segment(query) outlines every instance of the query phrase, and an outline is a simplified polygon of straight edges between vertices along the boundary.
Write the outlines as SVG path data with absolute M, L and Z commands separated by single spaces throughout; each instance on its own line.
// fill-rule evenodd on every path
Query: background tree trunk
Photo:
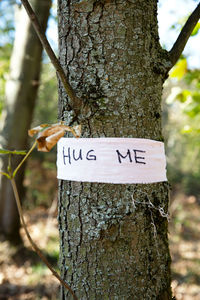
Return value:
M 169 64 L 166 52 L 160 47 L 157 28 L 157 0 L 123 1 L 116 0 L 94 1 L 58 0 L 60 60 L 69 77 L 70 82 L 80 98 L 84 99 L 86 109 L 82 108 L 81 116 L 83 128 L 83 137 L 122 137 L 147 138 L 159 141 L 163 141 L 161 129 L 161 97 L 163 84 Z M 162 206 L 166 214 L 168 209 L 168 183 L 119 185 L 60 181 L 59 214 L 59 220 L 61 244 L 61 255 L 60 262 L 62 275 L 76 293 L 78 299 L 141 299 L 171 299 L 170 278 L 170 258 L 168 246 L 167 227 L 167 219 L 160 214 L 158 208 Z M 69 123 L 75 123 L 74 113 L 70 108 L 67 97 L 62 87 L 60 86 L 59 118 Z M 62 290 L 62 299 L 72 299 L 66 290 Z M 156 209 L 149 205 L 141 203 L 153 203 Z
M 2 147 L 8 149 L 27 149 L 27 131 L 30 127 L 31 123 L 38 90 L 41 65 L 42 51 L 42 46 L 36 34 L 26 13 L 22 7 L 18 5 L 16 13 L 16 29 L 14 45 L 10 65 L 10 75 L 6 85 L 6 117 L 3 131 L 3 135 Z M 12 189 L 9 181 L 3 176 L 0 183 L 0 232 L 9 240 L 13 243 L 20 243 L 21 241 L 19 234 L 19 218 Z M 32 0 L 31 3 L 41 23 L 41 25 L 44 31 L 46 30 L 50 7 L 51 7 L 51 0 Z M 23 182 L 25 166 L 24 164 L 18 173 L 16 180 L 19 191 L 20 197 L 22 200 L 24 193 Z M 20 156 L 13 158 L 13 170 L 17 165 L 22 158 Z M 6 159 L 3 163 L 5 170 L 7 163 Z

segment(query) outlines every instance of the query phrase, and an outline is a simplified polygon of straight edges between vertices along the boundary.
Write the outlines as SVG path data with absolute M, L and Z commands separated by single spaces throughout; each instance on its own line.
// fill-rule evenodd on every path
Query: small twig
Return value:
M 196 8 L 190 16 L 185 24 L 182 29 L 177 39 L 172 48 L 169 52 L 170 60 L 172 64 L 170 68 L 171 69 L 175 64 L 179 58 L 184 49 L 187 42 L 190 36 L 200 17 L 200 3 L 199 3 Z
M 51 47 L 45 35 L 42 30 L 39 22 L 37 17 L 28 1 L 29 0 L 21 0 L 22 3 L 28 15 L 37 34 L 43 46 L 53 65 L 56 70 L 70 100 L 70 104 L 73 109 L 77 114 L 79 112 L 82 101 L 76 96 L 75 92 L 69 83 L 69 82 L 63 69 L 59 61 Z
M 9 174 L 8 174 L 4 172 L 0 171 L 0 174 L 7 177 L 9 180 L 10 178 Z
M 74 299 L 78 300 L 78 299 L 73 291 L 70 287 L 59 275 L 52 267 L 40 250 L 34 242 L 31 237 L 26 226 L 21 205 L 19 196 L 16 184 L 13 176 L 12 178 L 10 178 L 13 190 L 17 205 L 18 210 L 22 224 L 28 239 L 31 245 L 41 259 L 45 264 L 51 271 L 52 273 L 59 281 L 72 295 Z
M 13 172 L 13 175 L 12 175 L 14 178 L 17 173 L 19 169 L 31 153 L 33 151 L 37 144 L 37 142 L 36 140 L 30 149 L 22 160 Z

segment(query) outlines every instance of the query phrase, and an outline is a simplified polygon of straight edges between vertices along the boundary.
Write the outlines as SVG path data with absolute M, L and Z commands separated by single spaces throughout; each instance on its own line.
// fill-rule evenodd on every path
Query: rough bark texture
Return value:
M 83 137 L 124 137 L 147 138 L 162 141 L 161 124 L 161 100 L 162 88 L 169 62 L 166 54 L 159 45 L 157 26 L 157 1 L 136 0 L 128 1 L 112 0 L 96 1 L 58 0 L 60 60 L 68 75 L 70 82 L 80 98 L 84 99 L 84 104 L 79 117 L 83 126 Z M 170 280 L 170 257 L 168 248 L 167 227 L 167 219 L 161 215 L 159 211 L 151 206 L 143 203 L 151 203 L 157 208 L 162 207 L 166 213 L 168 209 L 168 183 L 163 183 L 140 185 L 122 185 L 70 182 L 60 181 L 59 221 L 61 242 L 61 256 L 60 261 L 62 276 L 74 290 L 79 299 L 132 299 L 136 300 L 153 299 L 171 299 Z M 59 118 L 69 123 L 78 121 L 70 107 L 65 93 L 61 85 L 60 90 Z M 62 290 L 62 299 L 72 299 L 67 291 Z M 133 203 L 133 199 L 141 203 Z
M 22 7 L 19 7 L 17 12 L 16 23 L 16 32 L 14 45 L 10 67 L 10 75 L 6 85 L 6 118 L 2 135 L 3 139 L 2 144 L 4 148 L 13 150 L 16 149 L 22 150 L 27 149 L 27 144 L 28 136 L 27 132 L 30 127 L 39 84 L 40 69 L 42 53 L 42 46 L 33 29 L 31 23 Z M 0 184 L 0 232 L 13 243 L 19 243 L 21 240 L 19 234 L 19 217 L 11 185 L 7 178 L 3 177 L 2 176 Z M 48 17 L 51 4 L 51 0 L 33 0 L 31 2 L 36 13 L 41 23 L 43 30 L 46 31 Z M 23 183 L 25 164 L 18 173 L 16 180 L 20 195 L 22 200 L 24 193 Z M 18 164 L 22 158 L 20 156 L 13 158 L 13 170 Z M 5 159 L 3 169 L 6 169 L 7 162 Z

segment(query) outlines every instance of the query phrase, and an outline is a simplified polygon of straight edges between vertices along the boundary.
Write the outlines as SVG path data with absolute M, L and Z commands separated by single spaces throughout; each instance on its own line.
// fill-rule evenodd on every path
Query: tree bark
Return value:
M 60 61 L 68 76 L 71 85 L 76 91 L 78 97 L 84 100 L 84 105 L 78 119 L 72 111 L 61 83 L 59 91 L 59 118 L 70 124 L 80 120 L 83 128 L 83 137 L 122 137 L 147 138 L 163 142 L 161 123 L 161 100 L 162 88 L 170 63 L 167 53 L 160 47 L 158 35 L 157 20 L 157 0 L 126 1 L 116 0 L 93 1 L 59 0 L 58 5 L 59 29 L 59 47 Z M 62 275 L 75 292 L 79 299 L 132 299 L 136 300 L 153 299 L 167 300 L 171 298 L 170 279 L 170 256 L 168 246 L 167 227 L 167 220 L 166 215 L 161 215 L 158 207 L 162 207 L 166 214 L 168 210 L 168 183 L 143 184 L 131 184 L 127 185 L 73 182 L 60 181 L 59 206 L 59 226 L 61 242 L 61 252 L 60 263 Z M 68 292 L 62 289 L 62 299 L 72 299 Z
M 4 125 L 2 146 L 4 148 L 13 150 L 16 149 L 22 150 L 27 149 L 28 136 L 27 132 L 30 127 L 37 96 L 37 92 L 39 85 L 41 64 L 42 52 L 42 46 L 23 8 L 21 6 L 17 8 L 16 17 L 16 32 L 10 67 L 10 75 L 6 85 L 6 117 Z M 21 241 L 19 233 L 20 223 L 14 196 L 13 193 L 10 182 L 5 178 L 1 178 L 0 187 L 0 232 L 9 240 L 13 243 L 20 243 Z M 51 0 L 33 0 L 31 3 L 41 23 L 42 28 L 45 33 L 51 4 Z M 24 164 L 18 173 L 16 180 L 20 195 L 20 199 L 22 199 L 24 195 L 23 181 L 25 166 Z M 16 167 L 22 158 L 18 156 L 13 158 L 13 169 Z M 5 158 L 3 164 L 3 168 L 6 169 L 7 162 Z

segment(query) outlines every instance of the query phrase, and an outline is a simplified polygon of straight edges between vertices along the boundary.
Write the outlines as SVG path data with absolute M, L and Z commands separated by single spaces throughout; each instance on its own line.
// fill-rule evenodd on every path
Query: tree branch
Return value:
M 79 112 L 81 106 L 82 100 L 76 96 L 75 92 L 69 83 L 65 73 L 59 61 L 51 47 L 45 35 L 42 30 L 37 17 L 28 1 L 29 0 L 21 0 L 22 3 L 28 15 L 37 34 L 43 46 L 53 65 L 56 70 L 59 77 L 65 89 L 68 96 L 69 96 L 70 104 L 71 108 L 77 113 Z
M 196 8 L 190 16 L 182 29 L 177 39 L 172 48 L 169 52 L 170 60 L 172 64 L 171 68 L 173 67 L 179 58 L 184 49 L 185 46 L 190 36 L 200 17 L 200 3 L 199 3 Z

